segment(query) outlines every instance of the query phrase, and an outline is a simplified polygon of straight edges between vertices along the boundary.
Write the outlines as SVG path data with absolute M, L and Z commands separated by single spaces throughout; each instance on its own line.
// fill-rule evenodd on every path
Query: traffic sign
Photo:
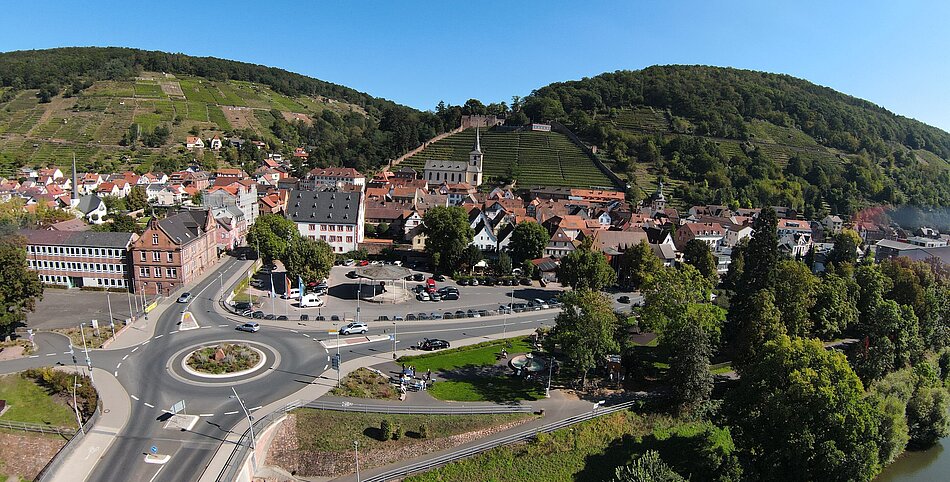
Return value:
M 177 414 L 185 410 L 185 400 L 181 400 L 173 405 L 170 410 L 172 414 Z
M 329 331 L 328 334 L 332 336 L 337 335 L 339 335 L 339 331 Z
M 333 369 L 339 370 L 340 368 L 340 354 L 336 354 L 331 357 L 331 362 Z
M 155 454 L 157 454 L 158 450 L 157 446 L 154 445 L 150 447 L 150 453 L 154 455 Z

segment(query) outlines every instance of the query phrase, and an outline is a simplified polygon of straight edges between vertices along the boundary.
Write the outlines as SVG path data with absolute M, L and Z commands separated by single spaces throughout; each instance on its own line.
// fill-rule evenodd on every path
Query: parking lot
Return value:
M 459 286 L 452 278 L 436 284 L 436 288 L 454 287 L 458 289 L 459 299 L 443 301 L 421 301 L 414 298 L 408 301 L 396 303 L 373 303 L 364 301 L 356 302 L 360 282 L 345 275 L 356 267 L 337 266 L 333 268 L 327 281 L 328 289 L 323 306 L 311 308 L 300 308 L 296 299 L 281 299 L 280 294 L 284 292 L 285 274 L 280 264 L 273 274 L 260 273 L 256 276 L 258 288 L 252 288 L 251 295 L 259 297 L 254 309 L 270 314 L 287 316 L 289 320 L 300 320 L 300 315 L 306 314 L 311 320 L 321 316 L 329 321 L 334 314 L 342 320 L 355 319 L 359 307 L 360 319 L 367 321 L 399 318 L 419 319 L 422 313 L 429 319 L 436 315 L 442 318 L 447 311 L 454 317 L 459 310 L 467 316 L 469 309 L 478 314 L 498 314 L 500 306 L 513 303 L 516 307 L 541 300 L 546 304 L 563 290 L 558 283 L 550 283 L 543 288 L 534 280 L 530 286 Z M 425 283 L 399 280 L 400 286 L 404 281 L 406 290 Z M 271 279 L 273 279 L 275 297 L 270 296 Z M 432 273 L 423 273 L 426 280 Z M 363 290 L 369 289 L 364 281 Z

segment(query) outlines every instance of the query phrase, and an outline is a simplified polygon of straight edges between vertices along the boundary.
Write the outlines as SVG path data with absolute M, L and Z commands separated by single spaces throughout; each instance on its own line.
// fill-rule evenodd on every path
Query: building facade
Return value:
M 341 185 L 348 185 L 359 186 L 361 190 L 365 187 L 365 176 L 353 168 L 335 167 L 319 168 L 311 170 L 304 179 L 299 180 L 299 189 L 304 190 L 314 190 L 339 187 Z
M 476 187 L 482 184 L 483 162 L 484 158 L 480 143 L 480 134 L 476 128 L 476 139 L 472 150 L 469 154 L 469 161 L 425 160 L 424 179 L 430 183 L 440 184 L 444 182 L 455 184 L 463 183 Z
M 334 253 L 344 253 L 358 249 L 364 238 L 365 209 L 362 200 L 363 196 L 362 192 L 348 192 L 296 190 L 291 192 L 287 206 L 287 217 L 296 223 L 300 234 L 312 240 L 322 240 L 330 244 Z
M 43 284 L 63 286 L 70 288 L 90 287 L 112 289 L 129 289 L 131 285 L 131 268 L 129 249 L 136 237 L 134 233 L 122 233 L 78 231 L 25 230 L 19 233 L 26 239 L 27 266 L 38 273 Z
M 132 245 L 131 254 L 133 268 L 132 277 L 135 291 L 153 295 L 158 294 L 167 296 L 184 284 L 189 283 L 208 269 L 218 260 L 218 225 L 208 209 L 195 209 L 181 211 L 160 220 L 153 218 L 140 238 Z

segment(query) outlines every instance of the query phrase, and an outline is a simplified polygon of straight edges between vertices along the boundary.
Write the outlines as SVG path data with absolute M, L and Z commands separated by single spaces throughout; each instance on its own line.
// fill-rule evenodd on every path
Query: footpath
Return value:
M 336 386 L 336 370 L 331 369 L 326 371 L 306 387 L 284 398 L 271 403 L 256 411 L 255 417 L 260 419 L 291 406 L 302 404 L 321 398 Z M 243 420 L 232 428 L 220 446 L 199 480 L 201 482 L 214 482 L 226 467 L 237 444 L 248 427 L 247 421 Z M 345 361 L 341 365 L 341 378 L 359 368 L 392 362 L 392 351 L 376 353 L 369 352 L 364 356 Z M 502 338 L 501 334 L 490 337 L 473 337 L 453 342 L 453 346 L 468 346 L 489 340 Z M 257 463 L 260 466 L 266 456 L 266 444 L 260 444 L 255 455 Z M 535 329 L 517 331 L 509 331 L 505 337 L 527 336 L 534 333 Z M 396 351 L 396 357 L 419 354 L 417 350 L 404 349 Z M 248 460 L 237 461 L 243 466 Z M 250 480 L 239 476 L 238 480 Z
M 59 481 L 87 480 L 95 467 L 106 453 L 127 423 L 131 414 L 130 397 L 122 385 L 110 372 L 94 367 L 92 372 L 101 405 L 101 415 L 95 424 L 51 475 L 50 480 Z M 166 310 L 175 305 L 175 299 L 165 299 L 145 317 L 126 327 L 120 332 L 106 350 L 118 350 L 134 347 L 151 338 L 159 321 Z M 230 277 L 224 286 L 230 286 L 230 278 L 243 276 L 248 263 L 234 262 L 228 266 L 209 271 L 185 287 L 186 291 L 221 273 Z M 219 285 L 212 283 L 204 288 L 213 290 L 220 289 Z

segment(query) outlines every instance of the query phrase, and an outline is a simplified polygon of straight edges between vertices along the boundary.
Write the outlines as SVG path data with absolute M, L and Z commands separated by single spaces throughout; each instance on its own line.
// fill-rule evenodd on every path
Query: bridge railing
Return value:
M 60 449 L 35 478 L 35 482 L 44 482 L 53 480 L 57 472 L 61 467 L 65 461 L 76 449 L 81 441 L 95 425 L 100 415 L 100 408 L 97 407 L 92 416 L 83 424 L 83 431 L 75 431 L 65 445 Z M 60 434 L 65 435 L 65 433 Z

